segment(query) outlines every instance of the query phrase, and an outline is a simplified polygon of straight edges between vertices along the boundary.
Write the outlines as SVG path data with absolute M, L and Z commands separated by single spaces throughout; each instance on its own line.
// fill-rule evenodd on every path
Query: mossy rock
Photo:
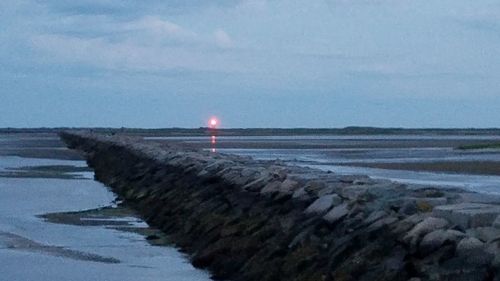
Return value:
M 417 208 L 419 212 L 425 212 L 423 213 L 431 212 L 433 210 L 433 206 L 427 202 L 425 201 L 420 200 L 416 202 Z

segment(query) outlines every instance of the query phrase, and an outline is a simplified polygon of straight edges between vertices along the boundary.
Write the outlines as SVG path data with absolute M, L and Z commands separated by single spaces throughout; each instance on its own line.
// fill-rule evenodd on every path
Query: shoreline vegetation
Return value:
M 362 127 L 353 126 L 341 128 L 239 128 L 217 129 L 217 135 L 222 136 L 283 136 L 294 135 L 298 136 L 305 135 L 460 135 L 471 136 L 478 135 L 491 136 L 496 135 L 500 136 L 500 128 L 392 128 Z M 211 130 L 207 127 L 193 128 L 162 128 L 154 129 L 132 128 L 78 128 L 61 127 L 57 128 L 0 128 L 0 134 L 45 133 L 57 133 L 74 129 L 83 130 L 88 130 L 97 133 L 119 134 L 149 136 L 203 136 L 210 134 Z

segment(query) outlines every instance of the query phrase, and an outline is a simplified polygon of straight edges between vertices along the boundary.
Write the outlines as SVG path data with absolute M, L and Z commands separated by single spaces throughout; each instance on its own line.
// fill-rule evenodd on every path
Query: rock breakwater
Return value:
M 500 277 L 500 199 L 455 189 L 405 185 L 383 180 L 376 180 L 363 176 L 344 176 L 302 167 L 288 166 L 276 161 L 257 161 L 249 158 L 187 149 L 183 147 L 119 136 L 108 136 L 83 132 L 65 132 L 60 136 L 70 147 L 84 152 L 90 166 L 95 169 L 96 178 L 107 185 L 141 213 L 147 222 L 161 229 L 182 249 L 190 255 L 194 265 L 210 269 L 216 278 L 240 281 L 263 280 L 492 280 Z

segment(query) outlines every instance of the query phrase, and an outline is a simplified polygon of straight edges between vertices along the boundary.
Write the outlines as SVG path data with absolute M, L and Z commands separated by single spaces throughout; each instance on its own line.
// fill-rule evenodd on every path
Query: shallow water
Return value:
M 172 247 L 162 247 L 149 245 L 143 236 L 133 232 L 126 232 L 104 226 L 84 226 L 50 223 L 36 216 L 56 212 L 79 211 L 112 205 L 116 196 L 97 181 L 85 179 L 5 178 L 0 177 L 0 280 L 19 281 L 33 280 L 44 281 L 62 280 L 83 281 L 91 280 L 122 281 L 152 280 L 187 281 L 206 281 L 211 279 L 208 273 L 194 268 L 183 254 Z M 43 165 L 66 165 L 85 166 L 85 161 L 68 161 L 0 156 L 0 169 L 16 167 Z M 109 220 L 125 222 L 132 226 L 148 227 L 145 223 L 136 217 L 123 217 Z
M 459 187 L 478 192 L 500 194 L 500 176 L 460 174 L 455 173 L 394 170 L 347 166 L 351 163 L 421 163 L 447 161 L 460 163 L 470 161 L 491 161 L 500 162 L 500 150 L 480 150 L 464 151 L 455 149 L 460 145 L 482 142 L 495 142 L 499 140 L 500 136 L 473 136 L 451 135 L 446 136 L 432 135 L 374 135 L 369 136 L 287 136 L 217 137 L 217 152 L 250 156 L 256 159 L 269 160 L 279 159 L 292 164 L 312 167 L 335 172 L 341 174 L 356 174 L 367 175 L 374 178 L 390 179 L 395 181 L 414 184 L 453 187 Z M 157 140 L 182 141 L 207 149 L 213 149 L 208 137 L 174 137 L 172 138 L 152 138 Z

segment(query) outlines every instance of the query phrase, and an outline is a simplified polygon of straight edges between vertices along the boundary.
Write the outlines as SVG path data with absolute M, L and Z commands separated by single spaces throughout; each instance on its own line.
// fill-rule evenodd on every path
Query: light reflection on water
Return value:
M 211 135 L 210 146 L 211 146 L 210 151 L 213 153 L 217 152 L 217 146 L 216 148 L 217 142 L 217 138 L 215 134 L 213 134 Z

